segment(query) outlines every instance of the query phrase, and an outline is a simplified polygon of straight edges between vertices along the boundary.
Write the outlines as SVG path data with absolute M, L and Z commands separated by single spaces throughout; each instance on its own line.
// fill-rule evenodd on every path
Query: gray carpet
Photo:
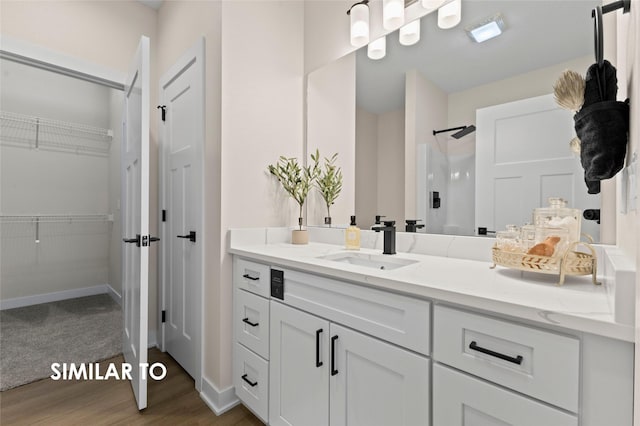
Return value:
M 0 392 L 5 390 L 48 377 L 52 374 L 51 366 L 52 362 L 69 363 L 95 362 L 114 356 L 122 352 L 122 312 L 120 306 L 107 294 L 97 295 L 0 311 Z

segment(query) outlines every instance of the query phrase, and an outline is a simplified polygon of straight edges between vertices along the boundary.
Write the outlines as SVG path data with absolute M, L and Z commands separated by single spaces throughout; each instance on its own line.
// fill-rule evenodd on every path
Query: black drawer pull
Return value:
M 248 274 L 244 274 L 243 277 L 247 279 L 255 281 L 259 280 L 259 277 L 254 277 Z
M 470 349 L 483 353 L 490 355 L 509 362 L 519 365 L 521 365 L 523 358 L 520 354 L 516 357 L 513 357 L 484 348 L 477 345 L 476 341 L 472 341 L 469 346 L 469 350 Z
M 257 380 L 256 382 L 252 382 L 246 377 L 249 375 L 245 374 L 241 377 L 241 378 L 252 387 L 254 387 L 258 384 Z
M 190 231 L 189 234 L 185 235 L 179 235 L 177 236 L 178 238 L 189 239 L 189 241 L 196 243 L 196 232 L 194 231 Z
M 247 317 L 248 318 L 244 318 L 242 321 L 247 324 L 253 327 L 255 327 L 259 325 L 259 323 L 254 323 L 250 322 L 249 318 Z
M 338 374 L 338 370 L 335 367 L 336 363 L 335 356 L 335 342 L 338 338 L 338 335 L 336 335 L 331 338 L 331 375 L 334 376 Z
M 324 364 L 323 363 L 320 359 L 320 335 L 323 331 L 322 327 L 321 329 L 316 330 L 316 366 L 317 368 L 322 366 Z

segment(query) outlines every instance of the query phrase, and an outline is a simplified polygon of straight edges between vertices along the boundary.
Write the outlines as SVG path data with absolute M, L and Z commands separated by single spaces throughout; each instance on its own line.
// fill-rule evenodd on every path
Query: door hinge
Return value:
M 166 213 L 167 213 L 165 209 L 163 209 L 162 212 L 162 222 L 166 222 Z
M 164 323 L 166 322 L 166 312 L 164 309 L 161 314 L 161 322 Z
M 163 122 L 166 121 L 166 105 L 161 105 L 157 106 L 157 109 L 161 109 L 161 118 Z

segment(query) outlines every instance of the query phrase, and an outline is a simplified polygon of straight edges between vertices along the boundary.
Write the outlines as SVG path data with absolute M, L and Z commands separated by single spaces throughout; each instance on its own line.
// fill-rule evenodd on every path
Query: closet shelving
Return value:
M 103 214 L 28 214 L 10 215 L 0 214 L 0 224 L 15 224 L 18 228 L 25 229 L 22 227 L 27 226 L 32 230 L 33 234 L 31 234 L 34 239 L 35 243 L 40 243 L 41 239 L 41 225 L 46 224 L 61 224 L 74 225 L 94 223 L 106 223 L 113 222 L 113 215 Z
M 55 120 L 5 111 L 0 111 L 0 143 L 4 145 L 46 150 L 69 152 L 87 155 L 108 156 L 114 133 L 110 130 L 86 125 Z
M 0 219 L 1 223 L 30 223 L 34 222 L 45 223 L 61 223 L 84 222 L 108 222 L 113 221 L 113 215 L 103 214 L 50 214 L 46 215 L 37 214 L 9 215 L 1 214 Z

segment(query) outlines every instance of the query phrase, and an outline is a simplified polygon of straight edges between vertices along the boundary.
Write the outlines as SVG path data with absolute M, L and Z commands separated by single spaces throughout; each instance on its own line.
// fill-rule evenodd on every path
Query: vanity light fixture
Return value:
M 393 30 L 403 25 L 404 24 L 405 0 L 383 0 L 383 25 L 384 29 L 389 30 Z
M 494 16 L 486 19 L 478 24 L 465 28 L 465 30 L 471 39 L 478 43 L 480 43 L 498 36 L 501 34 L 504 28 L 504 21 L 501 14 L 497 14 Z
M 347 12 L 350 17 L 350 39 L 352 46 L 357 47 L 363 46 L 369 42 L 369 5 L 368 7 L 369 0 L 363 0 L 354 4 Z
M 460 23 L 461 19 L 461 0 L 453 0 L 438 9 L 438 27 L 442 29 L 449 29 L 454 27 Z
M 426 9 L 433 10 L 441 6 L 446 0 L 421 0 L 422 7 Z
M 416 43 L 420 40 L 420 19 L 416 19 L 400 28 L 399 33 L 399 40 L 400 44 L 407 46 L 412 45 Z
M 370 59 L 377 60 L 383 58 L 386 54 L 386 36 L 383 36 L 371 42 L 368 46 L 367 54 Z

